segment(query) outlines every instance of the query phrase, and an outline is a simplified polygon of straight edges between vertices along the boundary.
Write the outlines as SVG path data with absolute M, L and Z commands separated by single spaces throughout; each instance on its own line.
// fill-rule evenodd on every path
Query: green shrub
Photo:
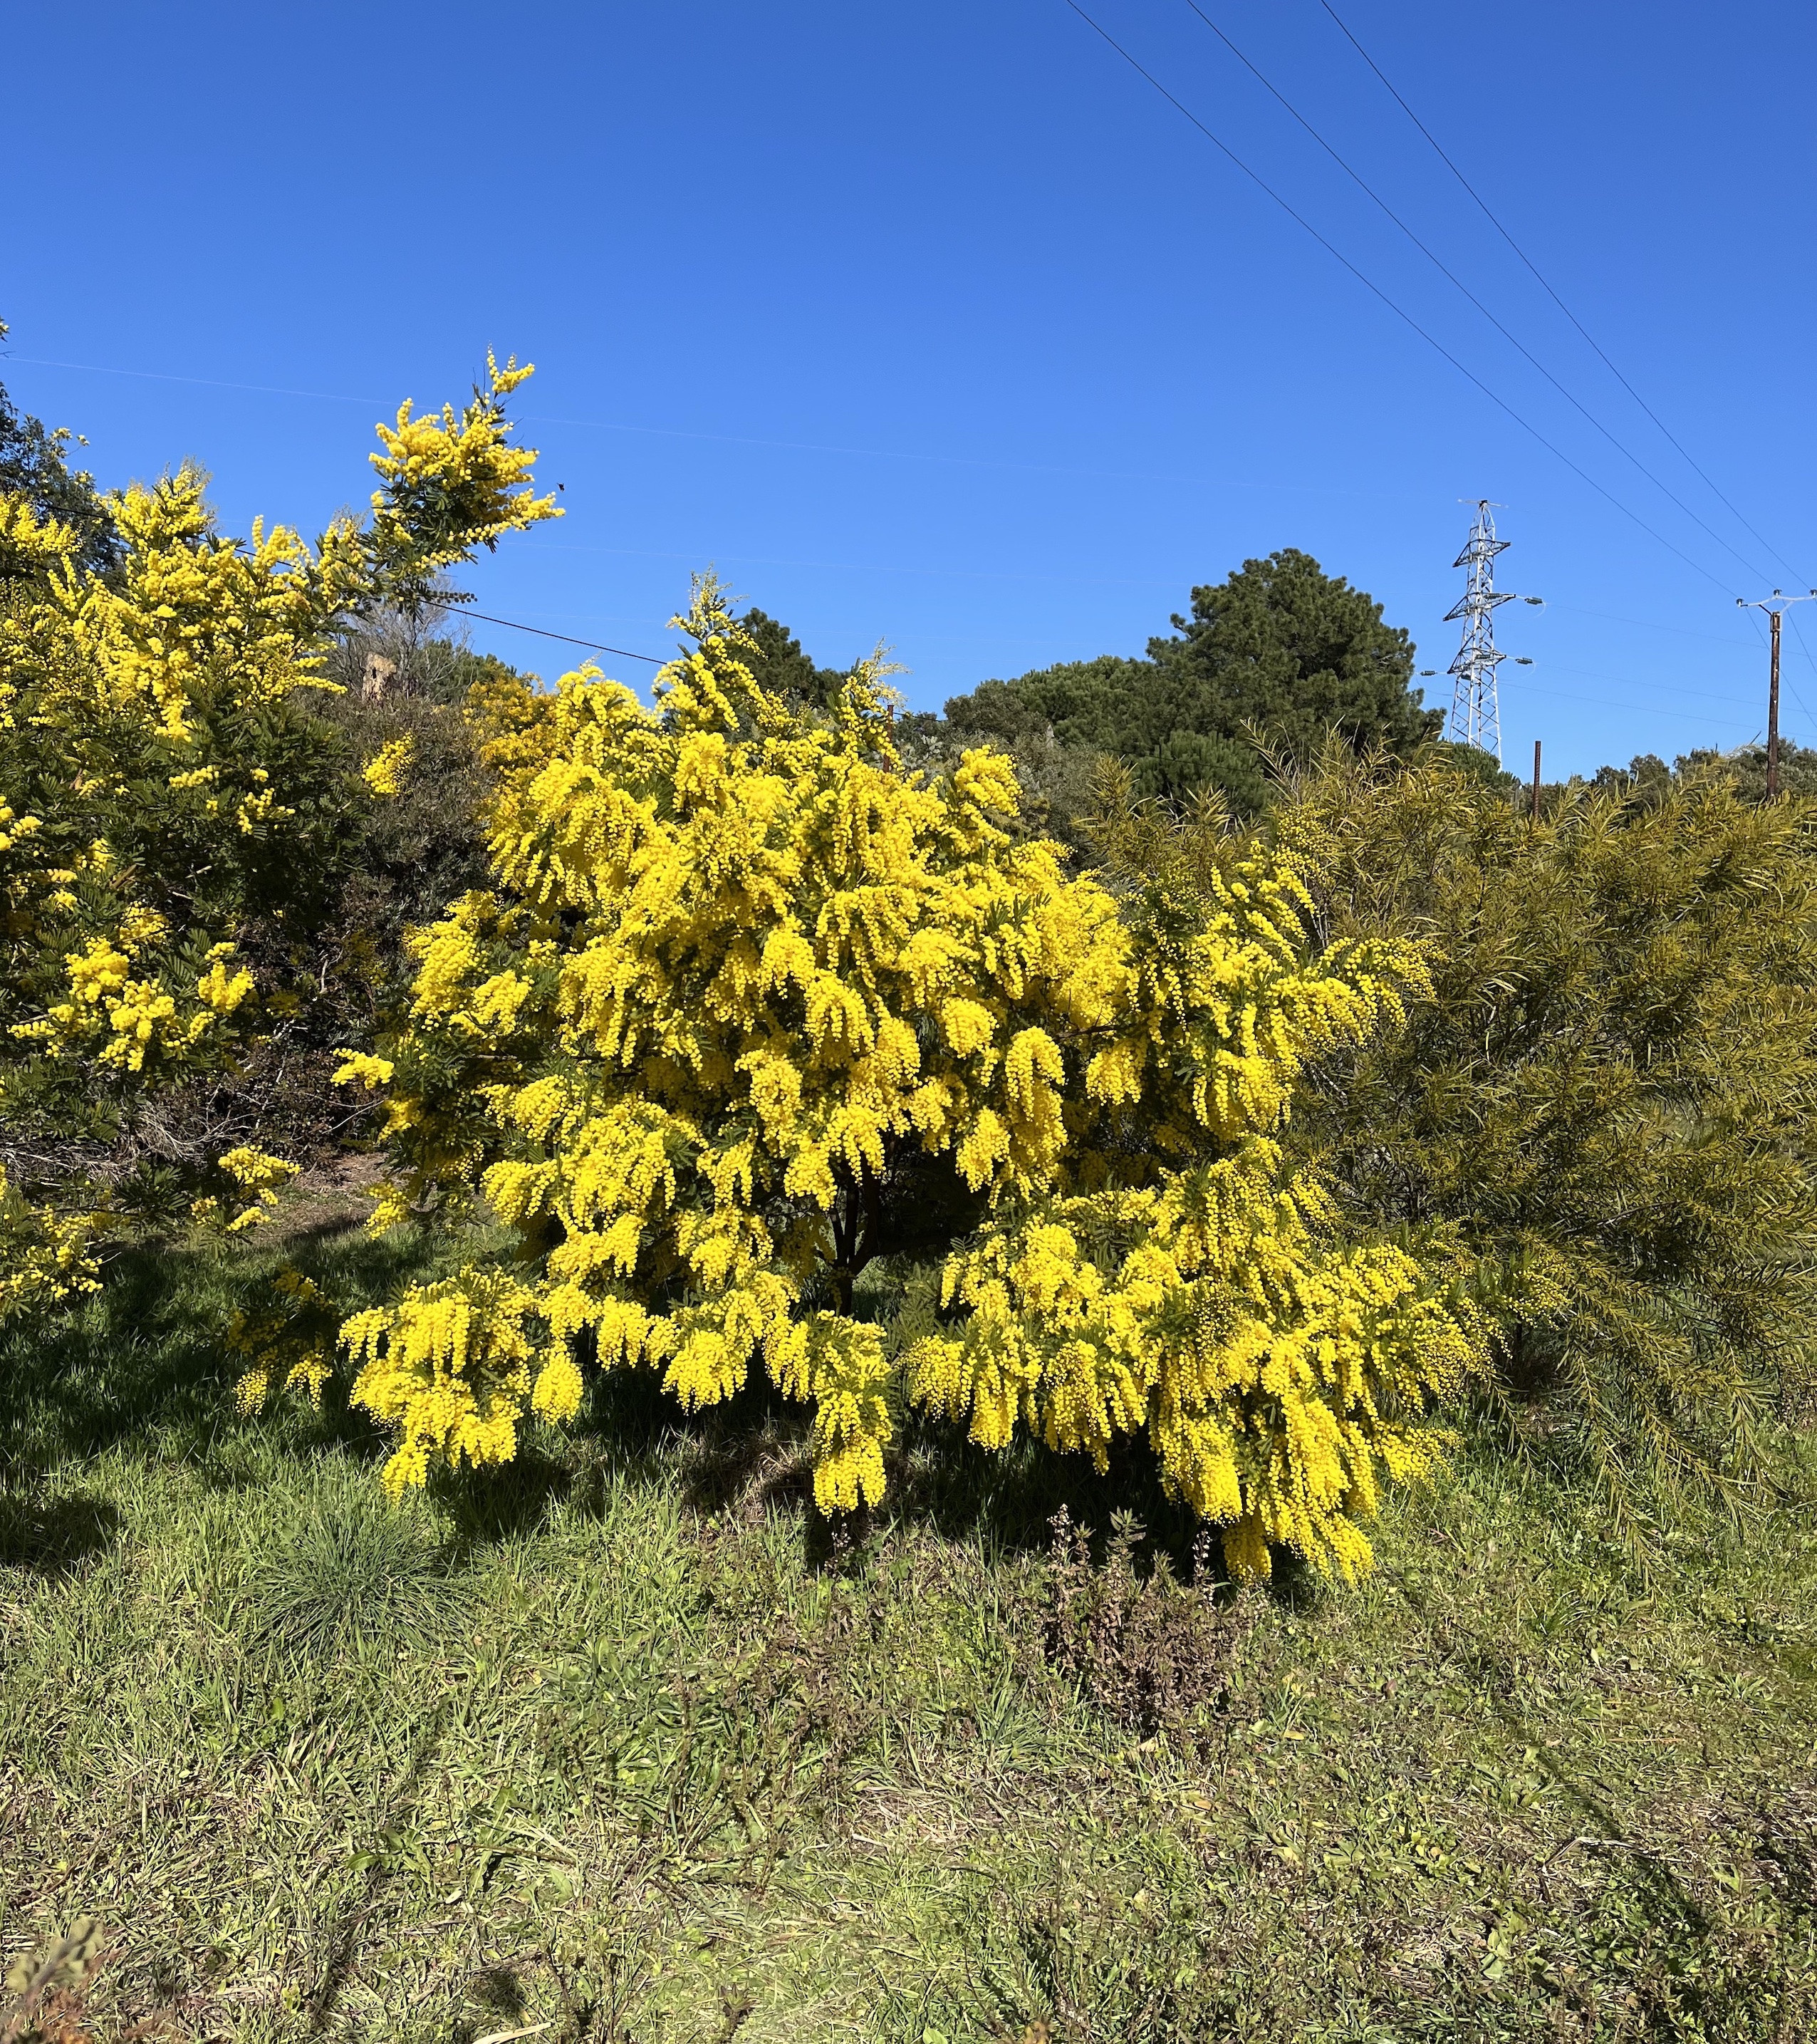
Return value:
M 1812 1001 L 1817 992 L 1817 809 L 1800 800 L 1757 805 L 1711 774 L 1608 780 L 1535 825 L 1492 785 L 1432 763 L 1398 773 L 1331 757 L 1296 788 L 1271 831 L 1314 886 L 1327 940 L 1391 931 L 1426 943 L 1435 988 L 1407 1029 L 1330 1060 L 1296 1129 L 1358 1222 L 1419 1238 L 1432 1255 L 1469 1259 L 1493 1313 L 1504 1393 L 1550 1393 L 1617 1496 L 1638 1464 L 1745 1493 L 1761 1419 L 1799 1406 L 1807 1381 L 1817 1204 L 1811 1180 L 1810 1128 L 1817 1092 Z

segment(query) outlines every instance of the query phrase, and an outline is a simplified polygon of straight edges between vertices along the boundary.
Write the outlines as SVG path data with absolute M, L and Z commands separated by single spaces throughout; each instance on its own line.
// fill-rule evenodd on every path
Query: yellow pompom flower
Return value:
M 276 1202 L 279 1189 L 297 1175 L 297 1165 L 244 1144 L 229 1151 L 217 1159 L 218 1168 L 236 1183 L 243 1195 L 248 1197 L 248 1204 L 227 1224 L 230 1233 L 261 1225 Z
M 386 743 L 363 766 L 361 775 L 370 791 L 382 797 L 395 797 L 401 792 L 403 781 L 415 759 L 415 736 L 407 733 Z
M 876 670 L 860 667 L 827 715 L 800 713 L 757 686 L 741 628 L 708 582 L 684 624 L 695 646 L 659 678 L 655 710 L 586 670 L 547 697 L 489 692 L 492 882 L 418 936 L 411 1022 L 394 1059 L 347 1062 L 344 1076 L 386 1078 L 398 1178 L 380 1219 L 400 1218 L 429 1192 L 478 1193 L 523 1237 L 528 1277 L 477 1348 L 455 1292 L 417 1293 L 349 1324 L 349 1343 L 371 1359 L 368 1401 L 402 1426 L 397 1468 L 413 1481 L 436 1458 L 484 1459 L 525 1405 L 558 1420 L 576 1409 L 584 1366 L 653 1367 L 690 1410 L 730 1397 L 756 1366 L 814 1411 L 816 1501 L 834 1512 L 879 1497 L 895 1408 L 904 1394 L 964 1422 L 981 1445 L 1003 1447 L 1020 1428 L 1103 1463 L 1118 1435 L 1144 1434 L 1170 1486 L 1224 1531 L 1230 1566 L 1254 1574 L 1282 1544 L 1339 1576 L 1360 1570 L 1381 1481 L 1416 1470 L 1438 1442 L 1428 1417 L 1477 1363 L 1475 1335 L 1398 1251 L 1340 1249 L 1319 1187 L 1289 1176 L 1275 1137 L 1308 1060 L 1393 1023 L 1422 966 L 1406 946 L 1316 953 L 1306 893 L 1291 864 L 1239 847 L 1189 886 L 1164 874 L 1115 893 L 1011 831 L 1020 796 L 1009 763 L 981 749 L 942 777 L 903 771 Z M 974 1231 L 947 1258 L 937 1323 L 899 1358 L 853 1298 L 857 1274 L 895 1246 L 924 1200 L 968 1217 Z M 386 1365 L 393 1335 L 414 1356 L 416 1420 Z M 536 1316 L 552 1344 L 532 1377 L 528 1335 L 505 1331 Z M 435 1071 L 430 1091 L 397 1081 Z
M 423 1484 L 432 1461 L 481 1466 L 509 1462 L 517 1453 L 518 1426 L 532 1389 L 532 1343 L 524 1324 L 537 1312 L 537 1294 L 507 1274 L 467 1268 L 449 1280 L 413 1288 L 397 1306 L 358 1313 L 343 1324 L 340 1339 L 358 1369 L 352 1400 L 398 1429 L 398 1444 L 382 1474 L 392 1493 Z M 569 1417 L 574 1406 L 563 1407 L 566 1384 L 558 1373 L 545 1397 L 555 1416 Z
M 260 1001 L 234 945 L 259 939 L 259 955 L 295 960 L 308 942 L 336 805 L 351 815 L 362 796 L 351 775 L 330 786 L 305 720 L 309 692 L 334 690 L 324 671 L 342 619 L 385 602 L 414 601 L 477 549 L 559 513 L 529 483 L 534 451 L 514 444 L 505 403 L 529 370 L 490 363 L 488 379 L 465 407 L 416 418 L 408 405 L 381 435 L 377 496 L 367 523 L 338 517 L 312 546 L 290 527 L 258 520 L 244 538 L 220 531 L 201 470 L 190 464 L 109 497 L 110 562 L 98 566 L 78 532 L 0 489 L 0 1122 L 19 1133 L 0 1234 L 0 1314 L 86 1283 L 92 1246 L 163 1210 L 174 1176 L 181 1204 L 248 1227 L 268 1209 L 285 1167 L 256 1152 L 215 1163 L 193 1124 L 213 1082 L 250 1077 L 272 1024 L 298 1012 L 306 990 L 275 988 Z M 394 744 L 374 763 L 375 783 L 397 785 L 408 768 L 407 747 Z M 319 1366 L 299 1355 L 287 1369 L 306 1388 Z M 513 997 L 500 986 L 488 1014 Z

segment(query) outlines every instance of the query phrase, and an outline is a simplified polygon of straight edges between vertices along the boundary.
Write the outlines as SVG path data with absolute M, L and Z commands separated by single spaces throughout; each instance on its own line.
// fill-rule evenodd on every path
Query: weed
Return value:
M 86 1987 L 94 1970 L 103 1940 L 100 1925 L 92 1918 L 83 1918 L 36 1950 L 25 1954 L 10 1968 L 0 1988 L 0 2044 L 88 2044 L 94 2034 L 83 2020 Z
M 1014 1940 L 1027 1986 L 1007 1991 L 1002 2020 L 1007 2035 L 1047 2037 L 1055 2044 L 1121 2044 L 1139 2038 L 1146 2044 L 1189 2044 L 1201 2036 L 1193 2008 L 1198 1969 L 1188 1942 L 1158 1933 L 1153 1911 L 1117 1896 L 1093 1904 L 1071 1894 L 1039 1900 L 1016 1924 Z M 1042 2012 L 1031 2015 L 1025 1997 L 1032 1997 Z
M 1250 1623 L 1251 1603 L 1219 1605 L 1203 1578 L 1210 1542 L 1203 1533 L 1194 1546 L 1191 1581 L 1184 1585 L 1175 1578 L 1166 1554 L 1157 1552 L 1147 1578 L 1139 1576 L 1135 1561 L 1146 1531 L 1132 1513 L 1115 1515 L 1104 1563 L 1094 1566 L 1088 1536 L 1063 1505 L 1053 1519 L 1043 1642 L 1052 1665 L 1074 1679 L 1091 1700 L 1146 1737 L 1183 1728 L 1227 1695 L 1231 1661 Z

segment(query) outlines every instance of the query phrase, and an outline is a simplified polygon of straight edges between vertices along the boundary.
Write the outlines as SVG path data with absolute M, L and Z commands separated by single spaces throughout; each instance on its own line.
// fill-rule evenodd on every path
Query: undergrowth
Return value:
M 680 1421 L 646 1378 L 609 1381 L 571 1435 L 536 1434 L 509 1470 L 394 1508 L 376 1493 L 386 1443 L 336 1399 L 236 1419 L 217 1328 L 252 1274 L 290 1256 L 340 1295 L 434 1272 L 424 1244 L 369 1245 L 332 1208 L 298 1228 L 286 1242 L 231 1256 L 148 1255 L 65 1327 L 0 1342 L 0 1962 L 30 1964 L 84 1917 L 102 1926 L 101 1962 L 25 2019 L 97 2038 L 459 2040 L 520 2032 L 559 2044 L 859 2038 L 903 2044 L 1458 2038 L 1794 2044 L 1817 2029 L 1817 1636 L 1810 1518 L 1790 1511 L 1746 1534 L 1713 1518 L 1664 1518 L 1642 1556 L 1559 1469 L 1468 1436 L 1448 1477 L 1389 1502 L 1373 1579 L 1342 1593 L 1298 1577 L 1238 1598 L 1133 1462 L 1101 1477 L 1033 1451 L 958 1456 L 910 1429 L 897 1443 L 889 1504 L 838 1543 L 811 1510 L 809 1444 L 785 1404 L 759 1388 L 698 1422 Z M 1784 1469 L 1809 1495 L 1808 1453 L 1786 1436 Z

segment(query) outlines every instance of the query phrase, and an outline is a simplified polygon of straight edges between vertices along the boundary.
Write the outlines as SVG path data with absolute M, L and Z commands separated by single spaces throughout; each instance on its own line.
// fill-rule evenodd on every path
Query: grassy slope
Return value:
M 755 1394 L 711 1424 L 685 1427 L 642 1385 L 612 1389 L 586 1426 L 463 1495 L 390 1512 L 376 1492 L 378 1444 L 355 1420 L 233 1419 L 215 1327 L 263 1252 L 144 1264 L 64 1334 L 0 1349 L 0 1960 L 89 1911 L 113 1929 L 90 2019 L 102 2037 L 158 2013 L 182 2038 L 470 2040 L 539 2023 L 545 2039 L 822 2039 L 1699 2037 L 1792 2041 L 1817 2031 L 1817 1630 L 1809 1520 L 1789 1517 L 1747 1546 L 1687 1531 L 1646 1581 L 1556 1481 L 1467 1447 L 1452 1478 L 1392 1505 L 1376 1578 L 1355 1593 L 1293 1588 L 1230 1608 L 1227 1688 L 1155 1738 L 1081 1696 L 1043 1658 L 1047 1519 L 1060 1501 L 1101 1525 L 1107 1488 L 1043 1461 L 905 1450 L 894 1506 L 851 1554 L 829 1553 L 803 1501 L 798 1434 Z M 347 1290 L 382 1280 L 401 1258 L 328 1228 L 301 1239 L 305 1262 Z

